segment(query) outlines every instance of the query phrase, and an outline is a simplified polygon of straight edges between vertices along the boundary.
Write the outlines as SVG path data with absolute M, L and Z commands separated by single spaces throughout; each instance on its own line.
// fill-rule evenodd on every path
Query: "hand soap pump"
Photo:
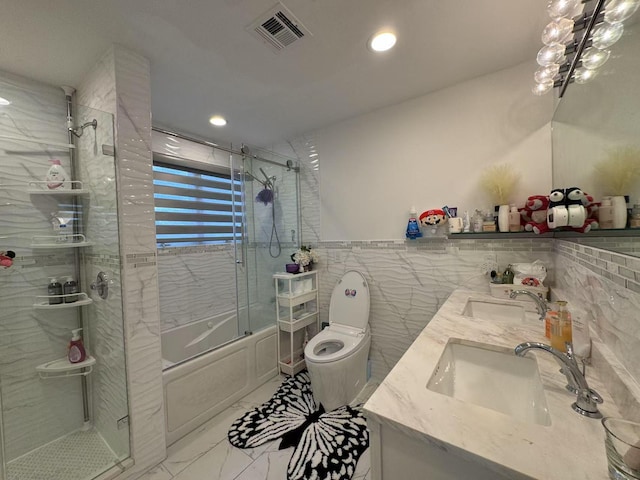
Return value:
M 408 223 L 406 231 L 406 237 L 409 239 L 414 239 L 422 237 L 422 232 L 420 232 L 418 219 L 417 218 L 417 211 L 415 207 L 416 206 L 412 206 L 410 212 Z
M 86 352 L 79 332 L 83 329 L 81 328 L 77 329 L 72 329 L 72 336 L 71 340 L 69 344 L 68 353 L 68 358 L 70 363 L 80 363 L 86 359 Z
M 55 190 L 53 189 L 61 190 L 65 190 L 69 188 L 70 184 L 69 182 L 70 178 L 69 176 L 62 166 L 59 159 L 54 159 L 50 161 L 52 164 L 47 173 L 45 179 L 48 189 Z

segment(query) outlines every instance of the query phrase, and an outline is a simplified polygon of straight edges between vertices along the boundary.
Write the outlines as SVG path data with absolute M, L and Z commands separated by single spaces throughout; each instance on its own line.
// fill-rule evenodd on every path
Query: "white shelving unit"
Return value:
M 303 344 L 306 330 L 310 338 L 319 330 L 318 299 L 318 282 L 316 270 L 297 274 L 281 273 L 273 275 L 276 294 L 276 308 L 278 332 L 278 363 L 280 372 L 290 375 L 294 375 L 306 367 L 304 356 Z

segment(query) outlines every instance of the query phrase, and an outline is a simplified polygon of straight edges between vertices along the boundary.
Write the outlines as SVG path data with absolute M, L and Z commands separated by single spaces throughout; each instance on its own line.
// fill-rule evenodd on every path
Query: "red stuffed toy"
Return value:
M 549 205 L 549 197 L 542 195 L 533 195 L 528 198 L 523 209 L 521 211 L 521 218 L 524 223 L 524 227 L 525 231 L 533 232 L 537 234 L 548 232 L 550 230 L 547 224 L 547 209 Z
M 572 227 L 571 230 L 582 233 L 586 233 L 593 229 L 599 228 L 599 224 L 597 220 L 597 213 L 599 204 L 596 203 L 594 197 L 588 194 L 583 192 L 581 202 L 585 209 L 586 213 L 586 217 L 584 224 L 580 227 Z

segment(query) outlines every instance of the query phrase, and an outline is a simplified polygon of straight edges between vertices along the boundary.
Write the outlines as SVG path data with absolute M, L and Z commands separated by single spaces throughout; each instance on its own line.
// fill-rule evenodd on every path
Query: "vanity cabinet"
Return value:
M 295 274 L 281 273 L 273 275 L 276 295 L 276 312 L 278 332 L 278 363 L 280 372 L 289 375 L 293 375 L 303 370 L 306 366 L 304 358 L 304 350 L 305 338 L 309 338 L 318 331 L 318 280 L 316 271 Z

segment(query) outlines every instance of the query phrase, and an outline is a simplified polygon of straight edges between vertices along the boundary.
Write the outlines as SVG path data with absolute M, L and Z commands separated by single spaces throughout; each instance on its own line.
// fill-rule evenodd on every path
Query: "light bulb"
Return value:
M 220 126 L 224 126 L 228 123 L 227 122 L 225 118 L 219 115 L 213 115 L 209 120 L 209 121 L 212 125 L 220 127 Z
M 565 17 L 572 17 L 574 16 L 578 6 L 580 5 L 580 0 L 551 0 L 547 7 L 547 11 L 550 17 L 554 19 Z
M 532 88 L 532 92 L 536 95 L 541 96 L 547 93 L 552 90 L 554 85 L 554 81 L 551 79 L 549 79 L 542 82 L 537 82 L 535 86 Z
M 558 74 L 560 65 L 555 63 L 545 66 L 541 67 L 534 73 L 534 77 L 536 82 L 540 83 L 547 80 L 552 79 Z
M 591 80 L 596 76 L 598 71 L 590 69 L 583 68 L 575 69 L 574 76 L 575 82 L 579 84 L 584 84 Z
M 601 50 L 594 48 L 590 48 L 584 52 L 580 58 L 583 67 L 589 69 L 596 69 L 604 65 L 610 56 L 610 50 Z
M 369 47 L 376 52 L 381 52 L 386 51 L 392 48 L 396 43 L 396 37 L 393 33 L 389 32 L 385 32 L 376 34 L 372 37 L 369 43 Z
M 605 7 L 605 22 L 612 24 L 622 22 L 632 16 L 640 6 L 640 0 L 610 0 Z
M 554 45 L 547 45 L 541 48 L 537 55 L 537 60 L 538 64 L 542 66 L 546 66 L 555 63 L 564 63 L 565 46 L 561 44 Z
M 573 31 L 574 21 L 566 18 L 560 18 L 548 24 L 544 29 L 542 33 L 542 40 L 545 45 L 552 45 L 562 43 L 564 43 Z
M 606 49 L 618 41 L 621 37 L 625 28 L 622 23 L 609 24 L 605 23 L 597 28 L 592 35 L 592 45 L 599 49 Z

